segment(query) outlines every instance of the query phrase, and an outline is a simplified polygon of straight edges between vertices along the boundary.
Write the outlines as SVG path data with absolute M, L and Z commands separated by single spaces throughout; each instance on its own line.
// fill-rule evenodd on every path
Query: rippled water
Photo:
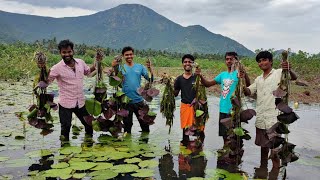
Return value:
M 210 118 L 207 123 L 205 131 L 206 137 L 204 141 L 203 156 L 194 156 L 181 153 L 180 141 L 182 137 L 182 132 L 180 128 L 179 111 L 179 106 L 175 112 L 175 119 L 171 134 L 168 136 L 168 127 L 165 126 L 165 120 L 159 112 L 159 98 L 156 98 L 150 106 L 158 113 L 155 124 L 150 127 L 151 132 L 147 137 L 141 134 L 139 124 L 135 118 L 131 137 L 133 143 L 138 143 L 145 142 L 163 151 L 153 159 L 159 161 L 160 165 L 154 169 L 154 179 L 185 179 L 193 177 L 201 177 L 209 179 L 213 179 L 212 172 L 216 174 L 217 162 L 217 155 L 216 151 L 222 147 L 222 140 L 218 135 L 218 109 L 219 99 L 210 95 L 209 100 L 209 106 Z M 0 179 L 7 177 L 15 179 L 27 178 L 28 171 L 48 169 L 56 160 L 49 161 L 42 158 L 29 158 L 24 155 L 28 152 L 41 149 L 51 149 L 57 151 L 60 147 L 59 135 L 60 131 L 60 127 L 57 119 L 57 112 L 53 113 L 56 123 L 54 128 L 54 132 L 44 137 L 39 134 L 40 130 L 34 128 L 26 124 L 27 131 L 25 140 L 15 140 L 15 135 L 23 133 L 23 123 L 15 116 L 15 112 L 26 111 L 28 105 L 32 103 L 31 87 L 30 83 L 24 84 L 19 82 L 12 85 L 6 82 L 0 82 L 0 144 L 0 157 L 8 157 L 8 160 L 0 162 Z M 320 159 L 314 157 L 320 155 L 320 105 L 302 105 L 295 111 L 300 117 L 300 119 L 288 127 L 291 132 L 289 135 L 289 141 L 297 145 L 294 151 L 299 154 L 300 159 L 293 163 L 289 163 L 286 168 L 287 174 L 287 179 L 301 179 L 316 180 L 320 178 Z M 260 148 L 254 144 L 255 130 L 254 123 L 255 119 L 251 119 L 249 124 L 244 124 L 243 127 L 251 132 L 252 139 L 245 142 L 243 159 L 240 169 L 246 173 L 249 179 L 253 179 L 255 172 L 255 167 L 260 167 Z M 80 146 L 83 145 L 83 131 L 77 138 L 70 141 L 72 145 Z M 9 162 L 16 159 L 23 159 L 20 163 L 20 167 L 11 167 Z M 125 174 L 117 177 L 119 179 L 132 179 L 134 178 Z M 91 95 L 91 91 L 87 91 L 92 83 L 90 80 L 86 88 L 86 93 Z M 94 140 L 98 143 L 97 138 L 103 133 L 95 133 Z M 56 92 L 57 88 L 54 84 L 50 90 Z M 247 102 L 248 107 L 254 107 L 253 103 Z M 6 132 L 12 132 L 11 136 L 5 137 Z M 180 99 L 176 98 L 177 105 L 180 105 Z M 283 173 L 281 171 L 278 179 L 282 178 Z M 269 161 L 269 172 L 271 169 L 271 161 Z M 77 119 L 76 125 L 82 125 Z M 199 152 L 192 153 L 198 155 Z

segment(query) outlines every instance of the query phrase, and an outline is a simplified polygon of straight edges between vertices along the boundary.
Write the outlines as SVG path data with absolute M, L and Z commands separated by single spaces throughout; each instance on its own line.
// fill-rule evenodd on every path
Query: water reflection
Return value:
M 180 145 L 180 152 L 178 156 L 178 174 L 174 169 L 174 158 L 172 154 L 170 142 L 169 140 L 169 145 L 164 148 L 168 153 L 162 156 L 159 160 L 159 170 L 161 179 L 185 179 L 193 177 L 200 177 L 205 178 L 205 171 L 207 164 L 207 160 L 205 156 L 200 154 L 203 149 L 203 145 L 204 139 L 197 139 L 193 140 L 190 140 L 184 144 L 186 146 Z

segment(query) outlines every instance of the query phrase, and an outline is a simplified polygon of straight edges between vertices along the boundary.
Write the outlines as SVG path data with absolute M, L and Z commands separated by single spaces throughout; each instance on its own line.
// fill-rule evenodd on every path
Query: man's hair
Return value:
M 226 52 L 225 54 L 225 58 L 228 56 L 234 56 L 236 60 L 237 58 L 238 60 L 238 54 L 235 52 Z
M 258 63 L 259 59 L 263 58 L 268 59 L 269 59 L 270 62 L 273 62 L 273 57 L 272 53 L 271 53 L 268 51 L 262 51 L 258 53 L 256 57 L 256 60 Z
M 191 54 L 185 54 L 182 58 L 182 64 L 184 61 L 184 59 L 188 58 L 192 60 L 193 61 L 195 61 L 194 55 L 193 57 Z
M 127 46 L 123 48 L 122 50 L 122 54 L 123 56 L 126 51 L 130 51 L 134 52 L 134 49 L 132 47 L 128 46 Z
M 58 47 L 59 51 L 61 51 L 61 49 L 70 47 L 73 51 L 74 44 L 72 43 L 74 42 L 72 42 L 68 39 L 64 40 L 63 40 L 59 42 Z

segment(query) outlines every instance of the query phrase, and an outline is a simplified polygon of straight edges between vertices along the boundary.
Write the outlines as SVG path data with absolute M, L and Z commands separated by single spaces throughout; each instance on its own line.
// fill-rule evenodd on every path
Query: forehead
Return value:
M 183 61 L 184 62 L 188 61 L 192 61 L 192 62 L 194 61 L 189 58 L 185 58 Z
M 227 59 L 232 59 L 236 57 L 232 55 L 228 55 L 224 58 Z
M 257 61 L 270 61 L 269 58 L 261 58 Z
M 124 55 L 127 54 L 133 54 L 133 51 L 131 50 L 127 51 L 126 52 L 125 50 Z
M 61 47 L 61 51 L 72 51 L 72 49 L 69 45 L 68 47 L 64 48 L 66 47 L 62 48 Z

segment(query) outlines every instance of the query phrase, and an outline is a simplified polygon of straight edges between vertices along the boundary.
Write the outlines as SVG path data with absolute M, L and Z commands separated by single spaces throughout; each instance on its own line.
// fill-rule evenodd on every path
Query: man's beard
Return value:
M 63 57 L 63 62 L 64 60 L 65 64 L 71 64 L 73 59 L 73 56 L 68 56 L 68 59 L 67 57 Z

